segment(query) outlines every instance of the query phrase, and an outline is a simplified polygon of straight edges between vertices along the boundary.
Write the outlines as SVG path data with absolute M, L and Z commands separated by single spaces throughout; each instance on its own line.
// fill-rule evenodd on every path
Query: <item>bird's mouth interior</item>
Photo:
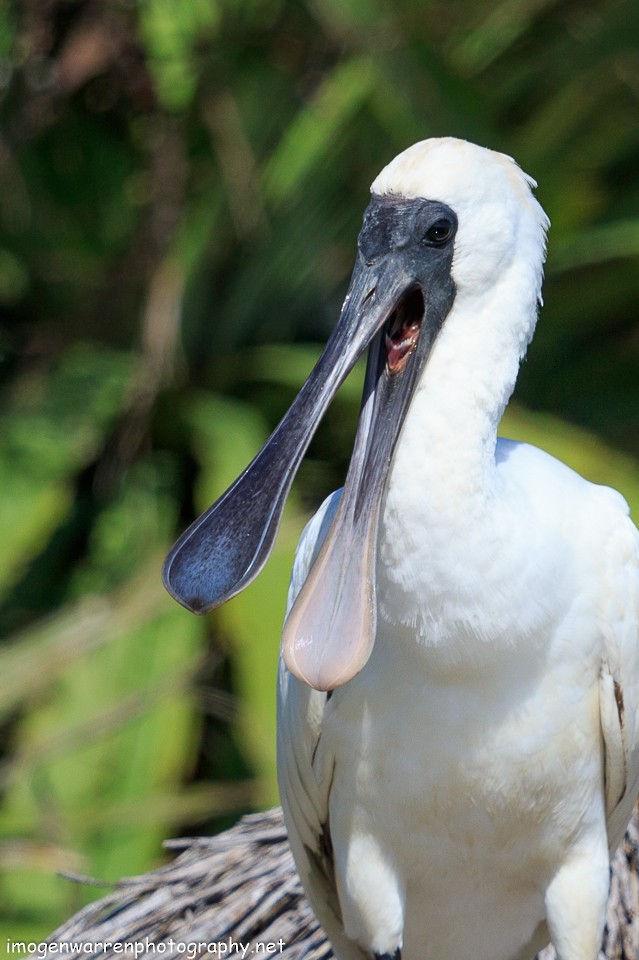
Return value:
M 404 294 L 385 325 L 384 339 L 386 352 L 387 371 L 392 375 L 399 373 L 403 370 L 410 354 L 416 346 L 418 341 L 425 308 L 424 298 L 420 287 L 412 287 Z

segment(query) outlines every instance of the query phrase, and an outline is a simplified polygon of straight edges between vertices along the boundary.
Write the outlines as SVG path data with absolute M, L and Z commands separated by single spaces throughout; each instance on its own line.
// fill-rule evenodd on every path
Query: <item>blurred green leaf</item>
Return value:
M 162 103 L 170 110 L 180 110 L 186 108 L 194 96 L 198 78 L 197 47 L 204 37 L 214 35 L 220 19 L 220 13 L 216 0 L 140 0 L 139 11 L 141 34 L 146 46 L 150 65 L 155 77 L 158 95 Z
M 345 124 L 349 122 L 371 92 L 375 79 L 375 64 L 370 58 L 357 58 L 339 65 L 325 78 L 308 108 L 304 109 L 288 128 L 277 151 L 273 155 L 266 170 L 264 187 L 266 196 L 276 204 L 288 199 L 301 187 L 305 179 L 311 176 L 319 165 L 329 160 L 333 143 Z
M 552 263 L 554 270 L 567 270 L 599 263 L 618 258 L 634 258 L 639 256 L 639 220 L 632 220 L 607 224 L 601 227 L 583 230 L 576 234 L 564 236 L 553 252 Z
M 0 528 L 4 532 L 0 544 L 0 596 L 8 591 L 21 575 L 29 559 L 41 549 L 64 517 L 72 499 L 72 477 L 96 455 L 107 430 L 124 406 L 136 367 L 135 360 L 127 354 L 95 350 L 86 345 L 79 345 L 59 363 L 54 371 L 38 371 L 17 382 L 0 418 L 0 480 L 4 494 L 0 501 Z
M 0 249 L 0 303 L 12 305 L 22 298 L 29 286 L 28 272 L 26 266 L 17 256 L 7 249 Z

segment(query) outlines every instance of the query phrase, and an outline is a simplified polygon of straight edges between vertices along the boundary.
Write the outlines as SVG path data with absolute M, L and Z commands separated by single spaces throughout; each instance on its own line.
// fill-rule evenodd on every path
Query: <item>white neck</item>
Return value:
M 380 613 L 415 628 L 420 639 L 437 644 L 448 639 L 437 634 L 442 623 L 454 629 L 456 620 L 472 620 L 473 612 L 465 607 L 464 586 L 485 575 L 497 534 L 493 517 L 499 491 L 494 457 L 498 425 L 515 383 L 519 365 L 535 325 L 538 279 L 520 258 L 513 261 L 500 283 L 485 291 L 481 298 L 459 295 L 436 341 L 411 403 L 394 456 L 381 523 L 378 574 Z M 470 588 L 468 604 L 475 594 Z
M 536 317 L 535 284 L 526 284 L 529 296 L 522 296 L 523 272 L 515 262 L 500 283 L 484 293 L 481 298 L 458 295 L 435 343 L 410 406 L 396 450 L 389 485 L 388 500 L 393 503 L 395 487 L 405 488 L 407 479 L 423 505 L 437 499 L 438 509 L 449 507 L 457 515 L 489 496 L 494 479 L 494 455 L 498 425 L 514 387 L 520 363 L 532 334 Z

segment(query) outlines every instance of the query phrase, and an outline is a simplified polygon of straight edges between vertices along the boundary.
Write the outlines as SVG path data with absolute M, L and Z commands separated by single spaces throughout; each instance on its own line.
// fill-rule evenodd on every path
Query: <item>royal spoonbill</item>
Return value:
M 536 323 L 548 220 L 532 192 L 535 183 L 508 157 L 453 138 L 419 142 L 395 158 L 375 180 L 359 238 L 357 262 L 340 318 L 317 365 L 273 436 L 228 492 L 182 536 L 167 559 L 164 582 L 179 602 L 200 613 L 232 596 L 256 576 L 270 551 L 287 491 L 319 418 L 356 359 L 368 347 L 364 395 L 354 450 L 344 490 L 331 495 L 305 529 L 296 554 L 283 637 L 279 690 L 278 761 L 282 803 L 300 878 L 340 960 L 526 960 L 551 938 L 561 960 L 595 960 L 601 940 L 609 882 L 609 859 L 631 815 L 639 778 L 639 537 L 620 494 L 591 484 L 536 447 L 497 438 L 497 428 Z

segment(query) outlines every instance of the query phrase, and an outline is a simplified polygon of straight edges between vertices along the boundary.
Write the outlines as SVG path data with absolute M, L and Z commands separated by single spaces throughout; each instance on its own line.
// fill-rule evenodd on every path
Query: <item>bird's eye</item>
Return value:
M 453 224 L 447 219 L 439 219 L 430 226 L 424 235 L 423 240 L 424 243 L 435 245 L 442 245 L 451 238 L 453 231 Z

